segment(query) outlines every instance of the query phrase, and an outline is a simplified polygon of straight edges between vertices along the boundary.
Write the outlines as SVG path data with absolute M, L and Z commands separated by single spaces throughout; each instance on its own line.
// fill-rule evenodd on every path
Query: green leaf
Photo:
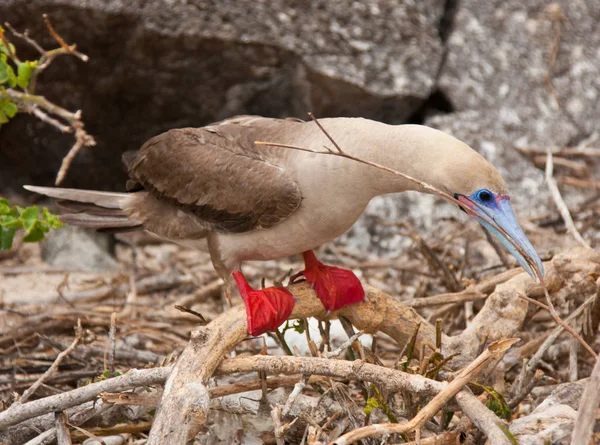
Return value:
M 8 228 L 23 228 L 23 224 L 21 219 L 20 219 L 14 215 L 4 215 L 0 221 L 0 225 L 3 227 Z
M 9 87 L 13 88 L 16 86 L 17 80 L 13 68 L 8 64 L 6 56 L 3 53 L 0 57 L 0 84 L 8 83 Z
M 7 199 L 3 198 L 0 198 L 0 215 L 7 215 L 14 214 L 14 211 L 10 205 Z
M 6 56 L 2 56 L 4 57 L 0 57 L 0 84 L 6 83 L 9 78 L 8 69 L 11 67 L 7 64 L 6 60 Z
M 379 402 L 376 398 L 372 397 L 370 397 L 367 401 L 366 405 L 363 411 L 367 415 L 371 414 L 372 410 L 376 408 L 381 408 L 381 406 Z
M 512 414 L 510 408 L 507 403 L 503 395 L 492 387 L 484 386 L 483 389 L 487 392 L 490 397 L 487 402 L 486 406 L 491 410 L 499 417 L 506 420 L 510 420 Z
M 7 55 L 10 55 L 11 53 L 16 55 L 16 50 L 15 46 L 11 43 L 9 43 L 10 52 L 4 44 L 4 42 L 0 41 L 0 53 Z
M 0 250 L 7 250 L 11 249 L 16 231 L 16 228 L 6 228 L 0 226 Z
M 37 61 L 34 62 L 28 61 L 24 62 L 20 62 L 17 67 L 17 73 L 18 71 L 17 80 L 17 85 L 22 88 L 26 88 L 29 84 L 32 73 L 34 69 L 37 65 Z
M 8 122 L 9 120 L 9 118 L 8 118 L 3 110 L 0 110 L 0 124 L 4 124 Z
M 36 224 L 27 234 L 23 239 L 24 242 L 36 242 L 41 241 L 44 237 L 45 232 L 41 226 Z
M 38 220 L 39 210 L 38 206 L 32 206 L 24 209 L 19 207 L 17 207 L 19 214 L 20 219 L 23 221 L 24 229 L 28 232 L 33 229 L 34 225 Z
M 61 221 L 58 217 L 50 212 L 47 208 L 43 208 L 43 214 L 42 218 L 45 223 L 47 223 L 50 228 L 55 229 L 61 228 L 67 225 Z
M 16 87 L 17 83 L 17 78 L 13 69 L 10 65 L 7 65 L 8 71 L 8 84 L 10 88 L 12 88 Z
M 26 232 L 23 238 L 23 242 L 37 242 L 42 240 L 47 232 L 51 229 L 56 229 L 66 225 L 60 221 L 57 216 L 52 214 L 47 208 L 43 209 L 41 219 L 39 213 L 39 207 L 33 206 L 25 208 L 17 206 L 12 207 L 6 198 L 0 198 L 0 249 L 10 248 L 16 230 L 24 228 Z
M 0 110 L 4 112 L 7 117 L 10 118 L 14 117 L 18 110 L 18 109 L 17 105 L 7 100 L 0 102 Z

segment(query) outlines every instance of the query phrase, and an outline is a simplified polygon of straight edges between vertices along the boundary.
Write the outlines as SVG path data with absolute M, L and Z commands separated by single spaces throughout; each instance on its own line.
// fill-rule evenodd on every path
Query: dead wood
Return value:
M 321 352 L 324 358 L 256 356 L 225 359 L 230 351 L 246 338 L 245 308 L 237 306 L 221 315 L 208 324 L 195 330 L 188 345 L 179 358 L 166 384 L 148 443 L 183 443 L 198 431 L 207 419 L 210 398 L 263 388 L 291 387 L 308 376 L 314 376 L 307 381 L 314 382 L 317 377 L 370 382 L 390 393 L 409 392 L 422 401 L 435 396 L 448 386 L 444 383 L 363 361 L 333 360 L 324 357 L 332 354 Z M 446 356 L 457 354 L 449 364 L 453 368 L 469 366 L 482 346 L 518 333 L 527 317 L 529 302 L 543 297 L 543 289 L 524 273 L 510 271 L 493 277 L 448 298 L 457 301 L 490 293 L 483 306 L 467 328 L 457 335 L 447 336 L 440 332 L 436 342 L 436 328 L 404 303 L 377 289 L 367 286 L 367 300 L 361 304 L 348 307 L 328 317 L 311 289 L 304 282 L 291 286 L 290 290 L 299 300 L 294 310 L 293 318 L 315 317 L 323 321 L 341 314 L 360 330 L 369 333 L 384 332 L 401 347 L 407 344 L 420 325 L 413 347 L 414 358 L 428 358 L 440 345 Z M 57 395 L 52 395 L 20 405 L 14 405 L 0 414 L 0 428 L 15 428 L 28 419 L 77 406 L 97 398 L 102 391 L 115 393 L 145 385 L 156 385 L 164 382 L 170 372 L 170 367 L 133 371 L 122 376 L 95 383 Z M 562 295 L 589 295 L 589 291 L 595 288 L 595 277 L 600 276 L 600 255 L 594 251 L 580 249 L 560 254 L 545 264 L 547 274 L 546 281 L 554 297 Z M 459 387 L 455 399 L 463 414 L 494 443 L 502 444 L 506 433 L 498 426 L 497 417 L 466 389 Z M 215 375 L 225 375 L 233 372 L 246 373 L 293 374 L 289 377 L 235 383 L 211 389 L 209 380 Z M 102 354 L 104 348 L 81 346 L 71 354 L 76 359 L 90 353 Z M 38 437 L 39 443 L 47 443 L 54 438 L 57 430 L 53 428 L 54 415 L 46 431 L 53 431 Z M 334 352 L 340 353 L 353 344 L 358 333 Z M 527 397 L 532 379 L 528 379 L 518 397 Z M 127 395 L 123 395 L 125 407 L 137 405 L 134 395 L 127 403 Z M 114 359 L 127 358 L 117 346 Z M 282 413 L 280 433 L 288 428 Z M 110 323 L 108 312 L 102 325 L 108 330 Z M 573 322 L 586 310 L 574 311 Z M 66 349 L 67 341 L 57 343 L 59 349 Z M 145 401 L 148 407 L 156 402 L 156 394 L 151 402 Z M 134 354 L 131 359 L 143 359 L 142 355 Z M 316 435 L 321 427 L 314 426 Z M 571 431 L 575 419 L 571 416 Z M 516 428 L 519 433 L 528 429 Z
M 23 404 L 14 405 L 0 413 L 0 430 L 32 418 L 51 412 L 61 411 L 95 399 L 100 392 L 117 392 L 141 386 L 151 385 L 164 382 L 171 369 L 166 367 L 147 370 L 131 370 L 121 376 L 91 384 L 78 389 Z
M 139 294 L 159 291 L 171 289 L 184 284 L 192 283 L 191 277 L 183 275 L 157 275 L 140 279 L 136 283 L 136 289 Z M 126 296 L 130 289 L 129 282 L 115 286 L 109 285 L 103 285 L 96 288 L 84 291 L 68 291 L 62 292 L 62 297 L 71 302 L 82 300 L 87 300 L 100 299 L 110 295 L 117 297 L 122 297 Z M 61 297 L 59 292 L 45 296 L 36 298 L 38 303 L 52 303 L 58 301 Z M 27 300 L 8 300 L 5 302 L 17 305 L 22 304 L 30 304 L 31 302 Z
M 169 377 L 148 443 L 157 444 L 168 441 L 173 444 L 183 443 L 197 433 L 206 416 L 208 405 L 207 389 L 208 381 L 223 359 L 246 335 L 245 313 L 242 307 L 235 307 L 204 327 L 193 332 L 192 339 L 175 366 L 175 370 Z M 527 312 L 527 302 L 520 298 L 520 294 L 534 297 L 543 295 L 543 288 L 522 272 L 498 287 L 490 297 L 469 328 L 458 336 L 450 338 L 442 335 L 442 344 L 445 351 L 458 354 L 457 362 L 472 361 L 482 341 L 494 342 L 511 336 L 521 327 Z M 435 328 L 419 316 L 415 311 L 380 291 L 366 286 L 367 297 L 365 302 L 342 309 L 338 314 L 348 318 L 356 327 L 367 332 L 384 332 L 401 344 L 409 342 L 409 333 L 415 332 L 416 326 L 420 324 L 415 351 L 422 351 L 426 345 L 435 350 Z M 577 271 L 600 272 L 600 254 L 587 250 L 569 252 L 546 264 L 546 283 L 550 290 L 557 290 L 568 274 L 574 261 L 578 262 Z M 324 317 L 324 311 L 311 288 L 302 283 L 288 288 L 298 300 L 291 318 Z M 199 405 L 197 397 L 204 401 Z
M 600 404 L 600 391 L 597 390 L 600 386 L 600 359 L 598 359 L 595 365 L 589 380 L 586 385 L 578 410 L 577 419 L 574 428 L 571 440 L 571 444 L 589 444 L 592 437 L 594 424 L 597 417 L 597 411 Z
M 336 445 L 344 445 L 356 442 L 363 439 L 378 435 L 401 433 L 407 433 L 413 431 L 417 431 L 417 437 L 419 437 L 419 431 L 429 419 L 430 419 L 453 397 L 471 380 L 475 380 L 476 376 L 484 370 L 486 366 L 495 360 L 501 359 L 504 354 L 518 339 L 509 339 L 492 343 L 488 348 L 464 369 L 441 391 L 406 424 L 400 424 L 394 423 L 369 425 L 350 432 L 335 441 Z M 499 445 L 511 445 L 509 439 L 505 437 L 502 441 L 495 442 Z
M 149 439 L 148 444 L 159 444 L 168 441 L 174 444 L 184 443 L 190 437 L 197 433 L 206 416 L 205 412 L 208 407 L 208 397 L 204 398 L 208 381 L 223 359 L 237 344 L 245 338 L 247 329 L 245 311 L 243 307 L 237 306 L 223 314 L 207 326 L 200 328 L 193 332 L 190 342 L 176 363 L 173 373 L 169 376 Z M 402 345 L 410 339 L 408 333 L 414 332 L 417 325 L 421 325 L 417 341 L 418 351 L 427 344 L 435 346 L 435 328 L 420 317 L 413 309 L 405 307 L 402 303 L 373 288 L 366 287 L 367 293 L 365 302 L 341 309 L 338 314 L 347 318 L 357 327 L 367 332 L 383 331 Z M 298 300 L 292 314 L 292 318 L 325 317 L 325 311 L 313 290 L 306 283 L 301 283 L 288 288 Z M 196 404 L 198 395 L 205 401 L 200 405 Z

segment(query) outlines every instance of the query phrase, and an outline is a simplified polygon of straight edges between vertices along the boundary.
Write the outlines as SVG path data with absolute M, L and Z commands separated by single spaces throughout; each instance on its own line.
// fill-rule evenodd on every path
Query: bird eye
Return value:
M 477 192 L 477 196 L 480 201 L 484 203 L 490 202 L 493 198 L 493 193 L 488 190 L 484 189 Z

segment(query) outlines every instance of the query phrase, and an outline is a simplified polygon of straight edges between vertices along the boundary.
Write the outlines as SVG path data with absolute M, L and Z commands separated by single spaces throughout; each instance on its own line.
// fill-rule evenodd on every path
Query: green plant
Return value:
M 7 199 L 0 197 L 0 250 L 6 250 L 11 249 L 16 232 L 21 229 L 25 231 L 23 242 L 37 242 L 42 240 L 47 232 L 51 229 L 57 229 L 64 226 L 57 216 L 51 213 L 47 208 L 43 208 L 41 212 L 38 206 L 22 207 L 10 205 Z
M 4 29 L 0 26 L 0 92 L 5 92 L 7 88 L 19 88 L 25 91 L 29 85 L 32 75 L 39 62 L 38 60 L 32 61 L 22 61 L 17 57 L 14 45 L 7 40 L 4 34 Z M 17 104 L 11 101 L 10 97 L 4 97 L 0 102 L 0 125 L 8 122 L 10 118 L 14 117 L 18 110 Z
M 368 399 L 365 407 L 363 410 L 366 415 L 370 415 L 373 409 L 381 409 L 391 423 L 399 423 L 393 412 L 391 408 L 379 390 L 375 385 L 371 384 L 371 389 L 373 396 Z
M 49 101 L 43 96 L 34 94 L 38 76 L 58 57 L 62 55 L 74 56 L 85 62 L 89 60 L 87 56 L 77 51 L 75 45 L 68 45 L 51 24 L 48 16 L 44 15 L 45 23 L 48 31 L 60 47 L 50 50 L 45 50 L 28 35 L 28 30 L 21 34 L 6 23 L 14 38 L 22 40 L 41 54 L 37 60 L 21 60 L 14 45 L 9 40 L 4 28 L 0 27 L 0 126 L 7 123 L 18 113 L 29 113 L 64 133 L 73 133 L 75 142 L 68 154 L 64 158 L 56 180 L 56 185 L 60 184 L 65 177 L 71 163 L 82 147 L 95 145 L 95 139 L 85 131 L 81 116 L 81 111 L 71 112 Z

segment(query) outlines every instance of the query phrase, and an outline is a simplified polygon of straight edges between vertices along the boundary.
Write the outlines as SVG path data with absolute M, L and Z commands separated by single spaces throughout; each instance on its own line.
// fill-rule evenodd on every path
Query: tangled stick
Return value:
M 141 386 L 162 383 L 169 375 L 148 443 L 184 444 L 189 436 L 196 434 L 205 420 L 210 397 L 215 397 L 215 391 L 206 389 L 213 374 L 251 369 L 275 373 L 303 373 L 303 367 L 311 365 L 315 375 L 349 375 L 360 381 L 378 381 L 391 392 L 396 392 L 401 384 L 414 393 L 424 393 L 419 387 L 425 381 L 431 390 L 426 395 L 430 397 L 443 389 L 444 383 L 405 374 L 385 367 L 354 362 L 298 357 L 244 357 L 223 361 L 228 352 L 246 337 L 246 315 L 243 306 L 237 306 L 192 333 L 191 340 L 173 368 L 162 368 L 132 371 L 122 376 L 12 407 L 0 414 L 0 428 L 7 428 L 34 417 L 69 408 L 96 399 L 101 391 L 117 392 Z M 527 313 L 528 299 L 543 298 L 543 289 L 523 272 L 518 274 L 501 274 L 477 285 L 478 290 L 485 293 L 494 290 L 468 328 L 459 335 L 450 337 L 442 335 L 441 342 L 444 355 L 458 354 L 450 363 L 455 370 L 472 362 L 482 345 L 513 336 L 521 327 Z M 337 313 L 347 318 L 359 329 L 366 332 L 384 332 L 403 347 L 407 342 L 420 324 L 414 347 L 415 356 L 420 356 L 428 345 L 435 345 L 435 328 L 402 302 L 366 285 L 367 299 L 362 303 L 344 308 Z M 596 288 L 594 278 L 600 277 L 600 253 L 583 249 L 558 254 L 545 264 L 547 282 L 552 289 L 571 295 L 583 295 Z M 470 392 L 463 390 L 456 395 L 456 400 L 463 411 L 488 437 L 502 434 L 494 422 L 494 414 L 485 408 Z M 311 288 L 304 282 L 288 288 L 299 300 L 292 314 L 293 318 L 326 317 L 323 307 Z M 497 439 L 492 443 L 503 443 Z
M 168 379 L 148 442 L 152 445 L 167 443 L 174 445 L 182 444 L 199 432 L 206 418 L 209 400 L 207 386 L 211 377 L 229 352 L 246 337 L 246 316 L 243 306 L 236 306 L 207 325 L 194 331 L 189 344 L 180 357 Z M 442 335 L 442 347 L 446 354 L 455 353 L 459 354 L 451 363 L 463 365 L 470 363 L 474 359 L 484 339 L 489 343 L 512 336 L 521 326 L 525 319 L 528 303 L 520 295 L 532 298 L 543 296 L 543 288 L 522 272 L 497 287 L 496 291 L 491 294 L 469 328 L 460 335 L 453 337 Z M 341 309 L 337 314 L 348 318 L 357 328 L 367 332 L 383 332 L 402 345 L 408 342 L 417 325 L 421 324 L 414 349 L 418 355 L 427 346 L 435 345 L 435 328 L 411 308 L 378 290 L 365 285 L 367 295 L 364 302 Z M 586 277 L 590 274 L 600 274 L 600 254 L 592 251 L 575 250 L 556 256 L 552 261 L 545 264 L 547 285 L 553 290 L 560 288 L 563 283 L 577 274 Z M 288 288 L 298 299 L 291 318 L 326 317 L 325 311 L 312 289 L 306 283 L 299 283 Z
M 356 429 L 347 433 L 330 445 L 345 445 L 374 436 L 386 434 L 401 433 L 407 433 L 413 431 L 419 431 L 425 424 L 429 420 L 454 396 L 480 373 L 485 369 L 486 365 L 495 360 L 499 360 L 508 349 L 520 339 L 507 339 L 493 343 L 468 366 L 456 375 L 455 379 L 442 391 L 438 394 L 424 407 L 419 412 L 412 420 L 404 424 L 393 423 L 383 424 L 375 424 Z
M 184 350 L 166 384 L 156 418 L 147 444 L 160 444 L 168 442 L 172 444 L 182 444 L 198 432 L 205 419 L 208 406 L 208 392 L 206 388 L 209 380 L 227 353 L 247 336 L 246 314 L 243 306 L 236 306 L 206 326 L 194 331 L 188 347 Z M 341 310 L 336 313 L 346 317 L 358 328 L 370 332 L 384 331 L 401 344 L 407 342 L 417 325 L 421 324 L 416 345 L 419 349 L 428 343 L 435 345 L 435 328 L 424 320 L 412 309 L 393 299 L 377 289 L 366 287 L 367 294 L 365 302 Z M 298 299 L 291 318 L 325 317 L 325 310 L 314 292 L 307 283 L 299 283 L 288 288 Z

